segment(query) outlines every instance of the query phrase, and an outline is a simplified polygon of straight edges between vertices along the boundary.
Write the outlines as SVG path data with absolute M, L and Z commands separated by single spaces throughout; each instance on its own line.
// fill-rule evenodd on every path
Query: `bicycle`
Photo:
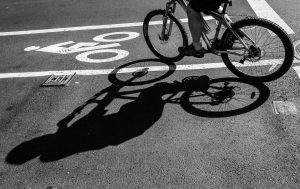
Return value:
M 227 7 L 232 5 L 232 0 L 228 0 L 224 3 L 222 12 L 212 11 L 208 14 L 218 21 L 213 39 L 209 39 L 207 35 L 202 32 L 202 38 L 207 47 L 206 53 L 211 53 L 216 55 L 220 55 L 227 68 L 234 74 L 239 77 L 253 81 L 266 82 L 278 79 L 286 73 L 292 65 L 294 57 L 293 45 L 287 33 L 277 24 L 265 19 L 252 17 L 247 17 L 235 22 L 232 21 L 226 12 Z M 165 61 L 175 62 L 180 60 L 185 56 L 178 52 L 178 47 L 186 47 L 188 44 L 188 38 L 184 28 L 179 20 L 175 16 L 176 5 L 179 4 L 186 13 L 187 5 L 186 0 L 168 0 L 165 10 L 154 10 L 148 13 L 145 18 L 143 24 L 143 33 L 146 43 L 152 52 L 159 58 Z M 219 37 L 222 25 L 227 30 Z M 274 59 L 270 60 L 271 56 L 277 57 Z M 161 24 L 161 28 L 157 27 Z M 152 31 L 156 29 L 158 31 Z

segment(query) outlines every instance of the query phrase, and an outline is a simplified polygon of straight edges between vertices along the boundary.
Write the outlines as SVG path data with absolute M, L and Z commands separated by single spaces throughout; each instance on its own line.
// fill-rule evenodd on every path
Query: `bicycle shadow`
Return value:
M 159 120 L 162 115 L 163 110 L 166 103 L 178 103 L 180 99 L 171 100 L 173 93 L 177 92 L 178 87 L 172 83 L 159 82 L 147 88 L 138 90 L 123 92 L 119 92 L 124 85 L 113 84 L 105 89 L 96 94 L 63 119 L 57 123 L 58 128 L 57 132 L 53 134 L 44 135 L 22 143 L 10 151 L 6 158 L 6 162 L 10 164 L 20 165 L 38 157 L 41 162 L 50 162 L 62 159 L 77 153 L 93 150 L 98 150 L 113 145 L 118 145 L 141 135 Z M 123 105 L 118 112 L 110 114 L 106 114 L 108 105 L 116 98 L 122 98 L 122 94 L 131 95 L 129 94 L 139 93 L 138 97 L 124 97 L 124 99 L 129 99 L 134 100 Z M 97 103 L 96 107 L 90 112 L 70 125 L 70 123 L 85 107 L 92 103 Z M 233 112 L 237 115 L 253 109 L 264 103 L 261 99 L 255 106 L 248 107 L 242 111 Z M 183 108 L 188 112 L 197 115 L 198 112 L 194 109 Z M 183 104 L 179 103 L 185 108 L 189 102 L 192 107 L 191 102 L 182 99 Z M 185 86 L 184 94 L 190 94 L 189 86 Z M 199 86 L 204 85 L 207 80 L 199 81 Z M 134 77 L 140 77 L 144 73 L 134 74 Z M 101 100 L 97 100 L 101 95 L 105 95 Z M 166 94 L 170 94 L 170 97 L 164 98 Z M 186 99 L 188 95 L 181 95 Z M 128 82 L 133 81 L 129 78 Z

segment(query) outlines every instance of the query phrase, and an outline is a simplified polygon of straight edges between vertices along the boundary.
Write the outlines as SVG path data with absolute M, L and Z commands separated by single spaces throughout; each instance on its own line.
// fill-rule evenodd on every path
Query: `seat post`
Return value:
M 228 2 L 225 2 L 223 7 L 222 14 L 225 14 L 226 13 L 227 5 L 228 7 Z

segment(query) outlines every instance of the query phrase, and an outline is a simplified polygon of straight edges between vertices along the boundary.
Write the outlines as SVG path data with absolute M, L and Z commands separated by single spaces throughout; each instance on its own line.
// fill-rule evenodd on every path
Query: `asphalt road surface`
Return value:
M 262 84 L 254 84 L 240 80 L 227 69 L 219 56 L 207 55 L 201 59 L 186 57 L 175 63 L 166 63 L 160 60 L 149 50 L 143 37 L 142 23 L 147 13 L 155 9 L 164 9 L 166 1 L 160 0 L 117 0 L 113 1 L 95 0 L 1 0 L 0 5 L 0 139 L 0 188 L 38 188 L 55 188 L 64 189 L 71 188 L 197 188 L 300 188 L 300 100 L 299 91 L 300 73 L 299 60 L 295 59 L 293 66 L 285 75 L 278 80 Z M 296 0 L 277 1 L 273 0 L 233 0 L 233 7 L 229 8 L 228 13 L 234 21 L 247 16 L 264 17 L 277 23 L 287 32 L 293 41 L 300 39 L 300 2 Z M 204 74 L 215 81 L 212 85 L 221 87 L 227 83 L 234 88 L 233 98 L 223 105 L 205 103 L 212 99 L 200 93 L 190 93 L 184 86 L 177 83 L 191 76 L 203 78 L 199 81 L 205 87 Z M 42 86 L 51 75 L 71 75 L 71 79 L 66 86 Z M 185 13 L 179 7 L 176 16 L 182 20 L 184 27 L 188 30 Z M 137 68 L 144 65 L 151 67 L 148 73 L 143 69 Z M 213 27 L 215 21 L 206 16 L 209 24 Z M 238 109 L 232 112 L 226 112 L 228 107 Z M 203 101 L 194 100 L 203 97 Z

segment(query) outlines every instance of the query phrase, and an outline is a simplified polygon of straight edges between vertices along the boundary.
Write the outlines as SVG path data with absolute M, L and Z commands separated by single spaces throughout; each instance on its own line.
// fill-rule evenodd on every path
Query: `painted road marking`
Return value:
M 78 61 L 90 63 L 101 63 L 110 62 L 122 59 L 128 56 L 129 54 L 129 52 L 125 50 L 117 49 L 99 49 L 101 50 L 88 51 L 80 54 L 76 56 L 76 58 Z M 95 54 L 99 54 L 101 53 L 105 53 L 116 54 L 112 57 L 103 59 L 104 58 L 97 59 L 93 58 L 89 58 L 90 55 Z
M 63 32 L 74 31 L 95 30 L 103 29 L 124 28 L 142 26 L 144 22 L 137 22 L 135 23 L 128 23 L 116 24 L 100 25 L 88 26 L 70 27 L 60 28 L 46 29 L 34 30 L 22 31 L 0 32 L 0 36 L 6 36 L 27 35 L 33 34 L 54 33 Z M 278 24 L 289 34 L 295 34 L 294 32 L 280 17 L 270 6 L 265 0 L 247 0 L 251 7 L 257 15 L 259 17 L 268 19 L 273 21 Z M 162 24 L 162 21 L 153 21 L 155 22 L 150 22 L 151 25 L 157 25 Z M 206 16 L 205 19 L 207 20 L 211 20 L 214 18 L 210 16 Z M 184 23 L 188 21 L 187 18 L 183 18 L 185 19 L 179 19 Z
M 110 48 L 122 46 L 118 43 L 114 43 L 116 42 L 120 42 L 133 39 L 138 37 L 141 35 L 140 34 L 136 32 L 124 31 L 122 32 L 114 32 L 102 34 L 94 37 L 93 40 L 97 42 L 80 42 L 75 44 L 75 42 L 73 41 L 62 42 L 45 47 L 41 48 L 40 46 L 31 46 L 24 49 L 24 51 L 38 51 L 51 53 L 64 54 L 68 54 L 80 52 L 97 50 Z M 111 36 L 115 36 L 113 35 L 127 35 L 127 36 L 120 38 L 111 38 Z M 100 42 L 105 43 L 112 43 L 110 44 L 100 45 L 99 46 Z M 67 47 L 64 46 L 68 45 L 72 45 L 73 43 L 74 45 Z M 109 36 L 110 38 L 106 38 Z
M 299 78 L 300 78 L 300 66 L 296 66 L 292 68 L 296 71 L 296 72 Z M 298 61 L 300 61 L 299 59 Z
M 102 45 L 98 45 L 99 43 L 94 42 L 90 42 L 86 43 L 80 42 L 74 45 L 69 47 L 64 47 L 67 45 L 73 44 L 76 42 L 70 41 L 66 41 L 68 42 L 63 42 L 45 47 L 41 48 L 37 46 L 33 46 L 25 48 L 24 51 L 37 51 L 50 53 L 63 54 L 68 54 L 80 52 L 96 50 L 100 49 L 117 47 L 122 46 L 118 43 L 115 43 Z
M 143 22 L 137 22 L 135 23 L 126 23 L 118 24 L 100 25 L 88 26 L 70 27 L 62 28 L 44 29 L 36 30 L 20 31 L 4 32 L 0 32 L 0 36 L 11 36 L 26 35 L 35 34 L 54 33 L 65 32 L 72 31 L 76 31 L 95 30 L 105 29 L 122 28 L 127 28 L 132 27 L 143 26 Z M 154 21 L 149 23 L 151 24 L 149 25 L 158 25 L 162 24 L 162 21 Z M 207 20 L 211 20 L 214 18 L 210 16 L 206 16 L 205 19 Z M 188 19 L 186 18 L 182 19 L 179 19 L 184 23 L 188 21 Z
M 11 73 L 1 73 L 0 75 L 0 79 L 17 78 L 39 77 L 53 75 L 69 75 L 74 74 L 84 76 L 103 75 L 107 75 L 111 73 L 114 69 L 94 69 L 92 70 L 75 70 L 53 71 L 49 71 L 33 72 Z M 224 68 L 226 67 L 223 62 L 219 62 L 221 63 L 208 63 L 200 64 L 180 65 L 176 65 L 176 70 L 198 70 L 209 69 L 220 68 Z M 147 71 L 164 71 L 169 69 L 169 67 L 167 66 L 148 66 L 149 70 Z M 124 68 L 120 70 L 120 73 L 131 73 L 141 69 L 141 67 L 134 67 L 132 68 Z M 261 61 L 263 65 L 271 64 L 275 63 L 281 60 L 276 59 L 272 60 Z M 300 66 L 295 66 L 294 68 L 300 77 Z M 300 60 L 294 59 L 294 63 L 300 63 Z
M 289 34 L 295 34 L 294 32 L 286 23 L 272 8 L 265 0 L 247 0 L 249 4 L 255 13 L 259 18 L 264 18 L 272 21 L 276 23 L 280 26 Z
M 140 34 L 136 32 L 124 31 L 122 32 L 115 32 L 107 33 L 95 36 L 93 40 L 97 42 L 81 42 L 74 44 L 75 42 L 71 41 L 63 42 L 45 47 L 41 48 L 38 46 L 31 46 L 24 49 L 24 51 L 37 51 L 50 53 L 65 54 L 69 54 L 73 53 L 82 52 L 76 56 L 76 59 L 81 62 L 94 63 L 101 63 L 110 62 L 122 59 L 128 56 L 129 52 L 125 50 L 117 49 L 107 49 L 109 48 L 120 47 L 120 44 L 114 42 L 120 42 L 129 40 L 134 39 L 140 36 Z M 102 54 L 105 53 L 114 54 L 109 58 L 89 58 L 90 55 L 97 54 Z M 113 36 L 125 35 L 125 37 L 115 37 Z M 111 43 L 109 44 L 100 45 L 100 42 L 105 43 Z M 73 46 L 66 46 L 71 44 Z

